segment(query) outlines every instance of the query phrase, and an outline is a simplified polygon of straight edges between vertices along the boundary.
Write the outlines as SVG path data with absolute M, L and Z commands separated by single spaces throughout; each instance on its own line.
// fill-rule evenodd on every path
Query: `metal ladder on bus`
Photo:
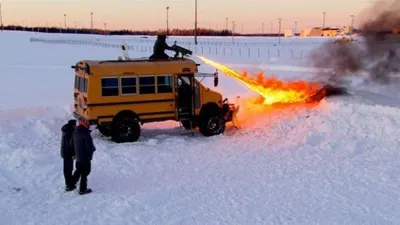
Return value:
M 191 134 L 193 137 L 195 134 L 195 130 L 194 130 L 191 118 L 189 107 L 180 107 L 178 110 L 178 114 L 180 127 L 181 131 L 181 135 Z M 190 125 L 190 129 L 187 130 L 183 125 L 183 121 L 188 121 L 188 122 Z

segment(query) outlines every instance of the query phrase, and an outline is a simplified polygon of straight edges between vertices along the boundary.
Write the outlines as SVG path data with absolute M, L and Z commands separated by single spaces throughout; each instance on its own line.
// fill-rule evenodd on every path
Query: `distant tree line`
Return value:
M 104 30 L 98 29 L 76 28 L 72 28 L 48 27 L 32 27 L 13 25 L 7 25 L 2 28 L 3 30 L 26 31 L 48 33 L 65 33 L 74 34 L 72 33 L 81 34 L 114 35 L 134 35 L 153 36 L 162 33 L 166 34 L 166 30 L 141 30 L 137 31 L 124 29 L 125 30 Z M 232 32 L 229 30 L 218 30 L 203 28 L 197 28 L 197 36 L 232 36 Z M 194 29 L 175 29 L 177 28 L 169 30 L 168 35 L 175 36 L 194 36 Z M 276 33 L 270 34 L 256 34 L 258 33 L 250 34 L 244 34 L 234 33 L 234 36 L 280 36 Z M 280 35 L 283 36 L 283 34 Z

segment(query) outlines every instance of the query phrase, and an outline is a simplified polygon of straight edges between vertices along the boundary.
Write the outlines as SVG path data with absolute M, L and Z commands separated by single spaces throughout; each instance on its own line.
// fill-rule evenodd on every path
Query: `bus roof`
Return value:
M 121 75 L 125 74 L 136 75 L 146 75 L 169 74 L 188 74 L 197 73 L 198 71 L 197 66 L 200 64 L 196 64 L 193 60 L 185 58 L 175 58 L 164 60 L 151 60 L 147 58 L 139 58 L 141 59 L 119 60 L 82 60 L 77 63 L 76 68 L 84 71 L 91 75 Z

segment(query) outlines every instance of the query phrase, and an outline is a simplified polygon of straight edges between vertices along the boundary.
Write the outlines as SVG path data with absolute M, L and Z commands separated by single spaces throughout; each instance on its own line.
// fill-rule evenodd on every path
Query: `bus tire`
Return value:
M 215 104 L 208 104 L 203 106 L 200 113 L 199 130 L 202 135 L 208 137 L 221 134 L 224 133 L 225 129 L 225 121 L 223 115 L 219 106 Z
M 141 128 L 139 122 L 140 122 L 138 117 L 134 112 L 128 111 L 122 111 L 115 116 L 112 125 L 112 140 L 117 143 L 134 142 L 135 142 L 139 139 L 141 132 Z

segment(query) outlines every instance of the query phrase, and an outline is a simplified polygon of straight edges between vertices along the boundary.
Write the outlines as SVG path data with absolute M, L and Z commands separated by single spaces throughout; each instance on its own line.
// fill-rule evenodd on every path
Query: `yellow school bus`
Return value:
M 177 55 L 171 58 L 158 60 L 146 58 L 122 60 L 81 60 L 71 67 L 75 69 L 74 104 L 74 117 L 88 121 L 90 125 L 96 125 L 97 129 L 105 136 L 110 137 L 117 143 L 126 142 L 135 142 L 140 138 L 141 126 L 145 123 L 170 120 L 179 121 L 186 129 L 191 130 L 197 127 L 203 136 L 211 136 L 220 134 L 224 132 L 226 122 L 234 122 L 238 109 L 234 104 L 228 103 L 227 98 L 223 100 L 222 95 L 203 85 L 196 77 L 200 76 L 207 77 L 214 77 L 215 86 L 217 86 L 218 76 L 217 72 L 209 74 L 198 72 L 198 65 L 193 60 L 185 58 L 182 53 L 182 58 Z M 183 48 L 175 46 L 178 52 Z

